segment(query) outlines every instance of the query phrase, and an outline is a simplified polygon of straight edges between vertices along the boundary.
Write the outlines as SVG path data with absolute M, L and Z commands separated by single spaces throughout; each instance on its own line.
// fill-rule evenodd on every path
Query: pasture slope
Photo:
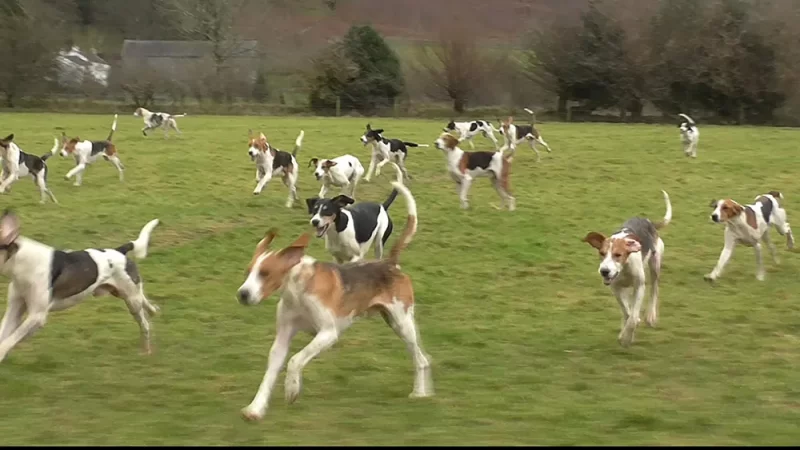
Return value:
M 123 184 L 110 164 L 101 161 L 89 168 L 79 189 L 62 178 L 74 163 L 56 156 L 50 160 L 50 185 L 61 204 L 40 206 L 31 180 L 18 181 L 0 203 L 20 212 L 24 235 L 63 248 L 115 246 L 133 237 L 153 217 L 163 220 L 152 236 L 149 257 L 140 264 L 147 294 L 163 311 L 153 321 L 155 355 L 140 355 L 138 329 L 122 302 L 111 297 L 90 299 L 69 311 L 51 314 L 45 327 L 14 350 L 0 366 L 0 443 L 7 445 L 196 445 L 609 444 L 795 444 L 800 440 L 799 333 L 800 254 L 787 253 L 783 240 L 772 230 L 783 263 L 776 267 L 765 252 L 766 282 L 756 283 L 753 250 L 739 247 L 717 287 L 702 281 L 715 263 L 722 245 L 722 228 L 709 222 L 709 200 L 728 195 L 743 203 L 774 188 L 783 191 L 790 221 L 800 224 L 800 179 L 797 175 L 797 147 L 800 131 L 789 129 L 703 126 L 697 161 L 684 158 L 675 126 L 540 123 L 541 133 L 554 150 L 537 164 L 531 151 L 521 146 L 514 161 L 511 184 L 519 209 L 511 213 L 490 208 L 497 196 L 484 178 L 473 185 L 470 211 L 462 211 L 438 149 L 411 149 L 408 164 L 421 220 L 416 239 L 402 257 L 403 268 L 414 278 L 423 346 L 432 357 L 436 398 L 411 401 L 412 365 L 404 345 L 378 317 L 355 324 L 336 345 L 307 366 L 303 391 L 295 406 L 284 405 L 282 373 L 269 412 L 260 424 L 244 423 L 238 411 L 249 403 L 263 375 L 274 329 L 275 297 L 256 307 L 243 307 L 233 298 L 255 245 L 269 227 L 279 227 L 278 245 L 286 244 L 309 226 L 304 206 L 285 209 L 286 189 L 275 179 L 260 196 L 253 196 L 255 170 L 246 153 L 247 128 L 264 132 L 276 147 L 290 150 L 299 129 L 305 130 L 299 191 L 303 199 L 319 191 L 306 165 L 309 158 L 352 153 L 368 165 L 368 151 L 357 141 L 368 119 L 255 117 L 186 117 L 178 123 L 185 135 L 164 140 L 160 132 L 144 139 L 139 119 L 123 113 L 114 139 L 127 170 Z M 640 328 L 633 346 L 623 350 L 616 341 L 620 321 L 618 305 L 597 275 L 597 255 L 581 238 L 589 231 L 613 232 L 630 215 L 664 216 L 661 188 L 669 192 L 674 206 L 674 222 L 662 232 L 666 245 L 658 329 Z M 57 126 L 83 138 L 105 138 L 111 115 L 2 114 L 3 133 L 13 133 L 24 151 L 42 154 L 50 149 Z M 432 144 L 444 121 L 371 119 L 388 136 Z M 358 188 L 358 200 L 383 200 L 389 191 L 390 170 Z M 313 240 L 310 254 L 329 261 L 322 240 Z M 406 210 L 402 198 L 390 210 L 397 219 Z M 294 353 L 311 338 L 299 334 L 291 348 Z M 488 140 L 477 137 L 478 148 L 488 148 Z

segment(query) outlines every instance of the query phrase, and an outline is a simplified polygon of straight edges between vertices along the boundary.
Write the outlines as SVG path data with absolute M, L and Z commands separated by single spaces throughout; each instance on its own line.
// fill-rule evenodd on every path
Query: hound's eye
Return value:
M 723 210 L 727 210 L 728 208 L 727 204 L 725 207 L 724 205 L 721 209 Z
M 622 254 L 620 253 L 614 253 L 613 256 L 615 258 L 621 258 L 622 256 Z
M 604 258 L 606 257 L 607 253 L 608 252 L 604 252 L 603 251 L 599 252 L 600 256 Z
M 267 270 L 263 269 L 262 268 L 259 272 L 260 276 L 264 278 L 268 277 L 269 273 Z

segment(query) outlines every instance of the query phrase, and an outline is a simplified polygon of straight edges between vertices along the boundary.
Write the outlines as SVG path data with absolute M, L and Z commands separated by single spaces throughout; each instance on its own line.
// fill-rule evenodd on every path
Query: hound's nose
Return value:
M 611 271 L 605 268 L 602 268 L 600 271 L 601 277 L 602 275 L 605 279 L 606 278 L 609 276 L 610 272 Z
M 718 215 L 714 214 L 713 215 L 712 213 L 711 218 L 714 222 L 718 222 L 719 220 L 719 219 Z
M 249 291 L 246 289 L 240 289 L 237 293 L 237 297 L 240 303 L 242 304 L 246 304 L 248 299 L 249 299 Z
M 321 175 L 315 173 L 315 176 L 318 181 L 321 177 Z
M 320 222 L 318 219 L 312 219 L 311 222 L 312 225 L 316 227 L 319 226 Z

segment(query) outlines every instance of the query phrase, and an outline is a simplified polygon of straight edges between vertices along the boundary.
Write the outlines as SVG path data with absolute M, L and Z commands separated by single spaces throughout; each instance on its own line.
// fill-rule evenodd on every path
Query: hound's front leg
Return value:
M 253 195 L 257 195 L 260 194 L 264 187 L 271 179 L 273 174 L 272 175 L 272 170 L 268 170 L 257 184 L 257 185 L 253 192 Z
M 617 300 L 620 307 L 622 316 L 621 317 L 620 331 L 618 336 L 618 340 L 621 340 L 628 320 L 631 315 L 631 309 L 629 303 L 629 294 L 630 288 L 620 288 L 619 290 L 615 289 L 613 291 L 614 295 Z
M 375 169 L 376 162 L 377 156 L 374 151 L 373 151 L 367 173 L 364 179 L 366 182 L 370 182 L 372 176 Z
M 315 357 L 325 350 L 331 347 L 338 339 L 338 332 L 334 329 L 324 329 L 319 331 L 309 344 L 303 349 L 290 359 L 288 364 L 285 385 L 285 395 L 287 403 L 292 404 L 299 396 L 302 385 L 302 371 L 307 364 Z
M 756 279 L 759 281 L 763 281 L 765 277 L 765 273 L 763 265 L 762 251 L 760 243 L 756 243 L 753 247 L 755 253 L 757 270 L 756 273 Z
M 86 163 L 79 163 L 65 175 L 65 179 L 69 180 L 72 176 L 79 175 L 74 184 L 76 186 L 80 186 L 82 180 L 81 180 L 80 176 L 86 168 Z
M 320 198 L 324 198 L 327 193 L 329 189 L 327 183 L 325 182 L 324 181 L 318 194 L 319 199 Z
M 0 363 L 4 360 L 9 351 L 21 341 L 34 333 L 46 323 L 47 311 L 49 302 L 48 293 L 42 288 L 37 286 L 29 290 L 29 295 L 28 314 L 24 321 L 4 339 L 0 343 Z
M 707 281 L 713 282 L 722 274 L 724 269 L 732 255 L 735 245 L 735 240 L 729 236 L 727 228 L 725 231 L 725 244 L 720 256 L 717 264 L 710 274 L 705 275 L 704 278 Z
M 462 178 L 461 183 L 460 197 L 461 205 L 462 209 L 466 209 L 469 208 L 468 196 L 468 192 L 472 182 L 472 176 L 466 175 Z
M 2 183 L 0 183 L 0 193 L 5 193 L 10 186 L 18 177 L 18 172 L 13 167 L 9 169 L 9 173 L 4 170 L 3 174 L 6 175 L 5 178 L 2 178 Z
M 640 312 L 645 292 L 645 284 L 643 279 L 633 289 L 633 300 L 634 302 L 633 309 L 628 316 L 619 340 L 620 344 L 624 347 L 628 347 L 633 341 L 636 327 L 637 327 L 640 320 Z
M 275 339 L 270 350 L 267 368 L 264 376 L 257 392 L 250 404 L 242 410 L 243 416 L 249 420 L 260 420 L 266 412 L 271 395 L 278 375 L 283 367 L 290 348 L 291 340 L 298 330 L 296 326 L 292 323 L 287 321 L 287 317 L 283 317 L 279 314 L 277 330 Z

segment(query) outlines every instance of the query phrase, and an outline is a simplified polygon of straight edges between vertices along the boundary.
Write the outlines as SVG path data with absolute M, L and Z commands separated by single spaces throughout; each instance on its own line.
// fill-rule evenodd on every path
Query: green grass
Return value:
M 770 189 L 782 190 L 790 219 L 800 217 L 800 184 L 796 167 L 798 131 L 789 129 L 703 127 L 698 160 L 684 158 L 674 126 L 541 123 L 540 128 L 554 151 L 535 164 L 533 153 L 520 146 L 511 177 L 519 209 L 510 213 L 489 207 L 497 198 L 485 178 L 473 184 L 470 211 L 462 211 L 438 149 L 411 149 L 408 163 L 420 216 L 419 233 L 400 261 L 415 282 L 418 320 L 425 350 L 432 355 L 436 398 L 410 401 L 413 370 L 404 345 L 379 318 L 361 321 L 343 335 L 341 341 L 307 366 L 303 391 L 297 404 L 284 405 L 282 373 L 266 418 L 257 424 L 243 422 L 238 411 L 250 402 L 262 378 L 274 331 L 275 297 L 256 307 L 241 307 L 233 297 L 255 245 L 269 227 L 279 227 L 278 245 L 287 244 L 309 226 L 304 208 L 285 209 L 286 189 L 273 181 L 260 196 L 252 196 L 255 171 L 246 154 L 247 129 L 262 130 L 278 148 L 290 148 L 300 127 L 306 131 L 299 191 L 304 199 L 319 190 L 305 165 L 309 158 L 356 154 L 366 166 L 369 155 L 357 140 L 368 119 L 249 117 L 187 117 L 179 123 L 185 135 L 165 140 L 158 134 L 141 137 L 141 120 L 122 114 L 115 139 L 127 168 L 125 183 L 118 183 L 115 168 L 102 161 L 89 168 L 79 189 L 62 178 L 74 162 L 57 157 L 50 160 L 50 186 L 62 204 L 38 205 L 38 193 L 29 179 L 18 181 L 0 201 L 20 212 L 24 235 L 61 248 L 115 246 L 132 238 L 154 216 L 163 221 L 153 234 L 148 258 L 140 263 L 147 294 L 163 311 L 153 320 L 155 355 L 140 355 L 138 329 L 123 303 L 112 297 L 93 298 L 66 312 L 53 313 L 44 329 L 12 351 L 0 365 L 0 443 L 7 445 L 62 444 L 127 445 L 307 445 L 662 444 L 796 444 L 800 438 L 800 404 L 797 303 L 799 255 L 789 253 L 773 230 L 783 262 L 776 267 L 765 254 L 767 281 L 756 283 L 753 251 L 740 246 L 716 287 L 702 281 L 715 263 L 722 245 L 722 228 L 708 222 L 709 200 L 728 195 L 743 203 Z M 597 253 L 580 239 L 589 231 L 613 232 L 631 215 L 664 216 L 661 188 L 671 193 L 674 221 L 662 234 L 666 244 L 658 329 L 640 328 L 633 346 L 625 350 L 617 343 L 620 309 L 597 275 Z M 41 154 L 50 149 L 57 126 L 85 138 L 105 138 L 111 116 L 2 114 L 4 133 L 13 132 L 24 151 Z M 431 143 L 444 123 L 440 121 L 373 119 L 390 136 Z M 383 200 L 391 188 L 385 175 L 360 186 L 358 200 Z M 321 239 L 310 246 L 311 255 L 329 261 Z M 299 334 L 291 349 L 296 353 L 311 337 Z M 391 209 L 395 218 L 406 209 L 401 198 Z

